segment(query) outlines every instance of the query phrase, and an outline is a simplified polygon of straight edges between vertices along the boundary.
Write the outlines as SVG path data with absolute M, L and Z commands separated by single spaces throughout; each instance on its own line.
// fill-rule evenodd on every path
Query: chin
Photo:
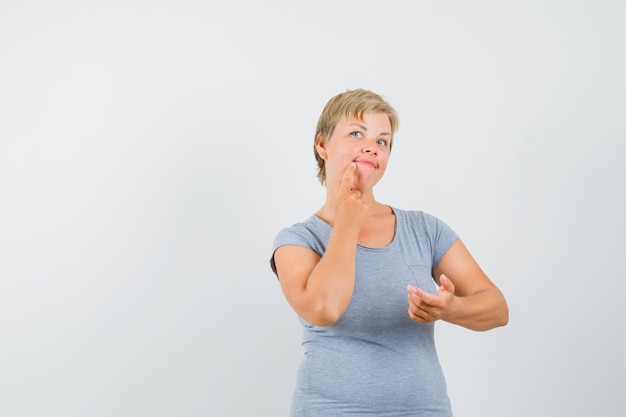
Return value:
M 380 178 L 376 179 L 371 176 L 361 176 L 363 177 L 359 177 L 358 181 L 356 181 L 354 185 L 360 189 L 363 190 L 371 188 L 380 180 Z

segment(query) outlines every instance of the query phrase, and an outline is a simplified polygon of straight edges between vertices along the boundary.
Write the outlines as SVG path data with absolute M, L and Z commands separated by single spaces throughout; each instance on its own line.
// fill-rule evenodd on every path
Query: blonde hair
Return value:
M 323 186 L 326 180 L 325 160 L 321 158 L 317 151 L 316 144 L 320 143 L 326 144 L 331 136 L 338 122 L 343 119 L 356 118 L 362 121 L 365 115 L 371 113 L 386 113 L 389 118 L 392 134 L 389 145 L 390 151 L 393 143 L 393 135 L 397 131 L 399 124 L 398 114 L 392 106 L 379 95 L 371 91 L 362 89 L 350 90 L 335 96 L 328 101 L 321 114 L 317 124 L 314 143 L 314 153 L 318 167 L 317 177 Z

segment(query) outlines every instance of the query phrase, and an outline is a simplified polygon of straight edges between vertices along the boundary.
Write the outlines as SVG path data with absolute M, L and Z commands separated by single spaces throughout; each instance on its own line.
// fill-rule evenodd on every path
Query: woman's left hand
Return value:
M 408 313 L 410 318 L 415 321 L 424 324 L 430 323 L 442 318 L 454 302 L 455 298 L 454 292 L 455 290 L 454 284 L 442 273 L 439 281 L 441 285 L 436 294 L 431 294 L 417 287 L 410 285 L 407 287 L 409 308 Z

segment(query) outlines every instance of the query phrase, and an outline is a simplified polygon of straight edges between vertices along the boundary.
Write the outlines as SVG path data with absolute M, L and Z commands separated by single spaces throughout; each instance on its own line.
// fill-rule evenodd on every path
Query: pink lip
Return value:
M 362 160 L 356 160 L 355 162 L 357 163 L 366 165 L 372 168 L 376 168 L 376 166 L 373 162 Z

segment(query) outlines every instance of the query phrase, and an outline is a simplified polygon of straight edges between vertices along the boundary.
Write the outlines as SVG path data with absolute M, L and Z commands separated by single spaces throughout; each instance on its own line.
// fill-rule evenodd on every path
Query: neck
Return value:
M 334 216 L 338 198 L 338 191 L 336 190 L 327 189 L 325 204 L 316 212 L 316 215 L 328 223 L 332 225 L 334 224 Z M 368 205 L 369 209 L 370 215 L 375 215 L 388 214 L 391 212 L 391 208 L 376 201 L 373 194 L 373 190 L 370 189 L 362 194 L 361 199 Z

